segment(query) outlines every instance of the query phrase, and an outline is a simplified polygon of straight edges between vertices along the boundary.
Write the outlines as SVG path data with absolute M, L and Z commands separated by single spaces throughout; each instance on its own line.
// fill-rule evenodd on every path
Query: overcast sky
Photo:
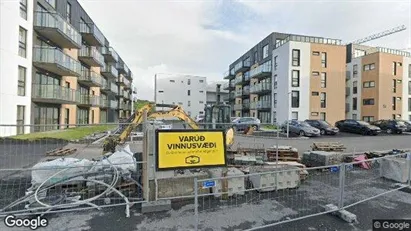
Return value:
M 407 30 L 373 41 L 366 44 L 401 49 L 411 48 L 411 0 L 400 0 L 372 1 L 358 0 L 312 1 L 295 0 L 283 1 L 276 0 L 266 1 L 249 0 L 239 1 L 223 0 L 219 1 L 205 0 L 181 0 L 177 1 L 157 0 L 79 0 L 84 8 L 132 71 L 134 75 L 134 84 L 137 88 L 139 99 L 145 99 L 154 100 L 154 73 L 179 73 L 206 76 L 208 81 L 221 80 L 224 72 L 228 69 L 228 65 L 273 31 L 279 32 L 310 35 L 341 39 L 345 42 L 354 40 L 401 25 L 407 25 Z

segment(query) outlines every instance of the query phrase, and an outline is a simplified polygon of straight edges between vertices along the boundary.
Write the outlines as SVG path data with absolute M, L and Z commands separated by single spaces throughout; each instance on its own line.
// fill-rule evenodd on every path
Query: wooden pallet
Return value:
M 338 142 L 314 142 L 312 146 L 311 147 L 313 151 L 335 151 L 340 152 L 345 150 L 346 149 L 342 143 Z
M 46 152 L 47 157 L 48 156 L 63 156 L 72 154 L 76 152 L 78 150 L 74 148 L 58 148 L 60 149 L 56 149 Z

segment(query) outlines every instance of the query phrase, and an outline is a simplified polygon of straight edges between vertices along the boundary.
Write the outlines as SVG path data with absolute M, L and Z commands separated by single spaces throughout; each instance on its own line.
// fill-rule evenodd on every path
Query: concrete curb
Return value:
M 255 138 L 270 139 L 288 140 L 307 140 L 311 138 L 307 137 L 288 137 L 290 138 L 285 137 L 281 137 L 281 136 L 277 138 L 277 136 L 268 136 L 260 135 L 262 136 L 250 135 L 240 134 L 236 134 L 235 136 L 251 138 Z

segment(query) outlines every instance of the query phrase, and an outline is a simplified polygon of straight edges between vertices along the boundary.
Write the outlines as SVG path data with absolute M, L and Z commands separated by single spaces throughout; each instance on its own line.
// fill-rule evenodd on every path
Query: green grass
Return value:
M 50 138 L 68 140 L 68 141 L 81 139 L 89 135 L 110 130 L 116 127 L 116 125 L 98 125 L 96 126 L 88 126 L 64 129 L 60 130 L 56 130 L 44 132 L 38 132 L 20 135 L 9 137 L 10 138 L 22 140 L 33 140 L 46 138 Z
M 276 125 L 263 125 L 262 127 L 266 129 L 277 129 Z

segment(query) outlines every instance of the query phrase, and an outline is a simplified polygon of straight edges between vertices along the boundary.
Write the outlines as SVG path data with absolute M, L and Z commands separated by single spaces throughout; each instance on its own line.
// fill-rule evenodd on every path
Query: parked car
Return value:
M 404 123 L 407 127 L 406 132 L 411 132 L 411 121 L 403 120 L 399 120 L 403 122 L 404 122 Z
M 395 133 L 400 134 L 408 129 L 405 123 L 401 121 L 397 120 L 379 120 L 369 123 L 378 127 L 383 131 L 384 131 L 389 134 Z
M 292 121 L 288 121 L 289 125 L 289 132 L 295 134 L 297 134 L 301 136 L 320 136 L 320 130 L 314 127 L 313 127 L 308 123 L 304 121 L 290 120 Z M 287 132 L 287 121 L 285 121 L 281 126 L 281 130 L 285 133 Z
M 341 132 L 345 132 L 354 133 L 365 135 L 377 135 L 381 132 L 380 128 L 374 125 L 369 124 L 368 122 L 357 120 L 349 119 L 345 119 L 347 120 L 341 120 L 336 122 L 335 125 Z
M 204 120 L 204 115 L 200 115 L 202 114 L 198 115 L 197 115 L 195 119 L 196 122 L 198 123 L 202 123 Z
M 233 125 L 233 128 L 238 131 L 244 130 L 247 128 L 251 126 L 255 130 L 259 130 L 261 125 L 261 121 L 257 118 L 253 117 L 240 117 L 238 118 L 237 118 L 232 121 Z
M 327 121 L 321 120 L 305 120 L 305 122 L 306 122 L 313 127 L 314 127 L 320 130 L 320 134 L 323 135 L 329 134 L 331 135 L 335 135 L 339 133 L 339 129 L 337 127 L 333 126 L 329 123 Z

